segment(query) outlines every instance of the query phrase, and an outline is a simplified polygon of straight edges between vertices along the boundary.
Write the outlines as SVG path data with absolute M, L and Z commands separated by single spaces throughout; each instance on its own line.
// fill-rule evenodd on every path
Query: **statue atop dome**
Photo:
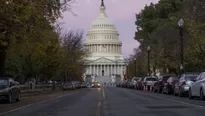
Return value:
M 103 6 L 106 6 L 104 4 L 104 0 L 101 0 L 101 6 L 105 7 Z

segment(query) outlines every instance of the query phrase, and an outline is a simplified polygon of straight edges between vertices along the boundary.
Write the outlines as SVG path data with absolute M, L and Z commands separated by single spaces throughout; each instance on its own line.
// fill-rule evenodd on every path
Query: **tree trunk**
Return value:
M 0 50 L 0 77 L 4 77 L 5 75 L 5 66 L 6 54 L 6 50 L 4 49 L 2 50 Z

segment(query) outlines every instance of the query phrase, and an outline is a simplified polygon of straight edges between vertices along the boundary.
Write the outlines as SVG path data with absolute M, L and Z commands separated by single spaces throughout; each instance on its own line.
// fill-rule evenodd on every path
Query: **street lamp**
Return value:
M 134 58 L 134 73 L 135 75 L 134 76 L 136 77 L 136 58 Z
M 180 64 L 180 70 L 181 74 L 184 73 L 184 56 L 183 43 L 183 30 L 184 20 L 181 18 L 178 22 L 179 29 L 180 31 L 179 30 L 180 38 L 180 55 L 181 59 Z
M 148 56 L 147 54 L 148 64 L 148 74 L 150 77 L 150 46 L 147 46 L 147 50 Z
M 126 77 L 128 80 L 128 62 L 126 62 Z

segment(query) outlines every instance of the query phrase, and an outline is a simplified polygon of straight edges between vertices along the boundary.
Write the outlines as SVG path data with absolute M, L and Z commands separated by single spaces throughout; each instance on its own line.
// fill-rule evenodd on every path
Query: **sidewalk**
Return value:
M 14 100 L 14 102 L 9 104 L 9 103 L 4 102 L 0 102 L 0 113 L 12 110 L 18 108 L 19 108 L 33 104 L 45 101 L 50 100 L 57 97 L 62 95 L 64 94 L 68 94 L 77 90 L 69 91 L 63 91 L 59 89 L 58 90 L 50 91 L 46 91 L 42 92 L 41 90 L 41 93 L 26 96 L 22 97 L 20 102 L 15 102 Z

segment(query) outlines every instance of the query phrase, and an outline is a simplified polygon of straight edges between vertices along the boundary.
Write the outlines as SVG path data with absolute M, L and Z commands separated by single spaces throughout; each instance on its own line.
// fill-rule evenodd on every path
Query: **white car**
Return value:
M 201 100 L 205 101 L 205 72 L 202 72 L 196 79 L 194 83 L 190 86 L 189 93 L 189 98 L 192 99 L 195 97 L 200 97 Z

